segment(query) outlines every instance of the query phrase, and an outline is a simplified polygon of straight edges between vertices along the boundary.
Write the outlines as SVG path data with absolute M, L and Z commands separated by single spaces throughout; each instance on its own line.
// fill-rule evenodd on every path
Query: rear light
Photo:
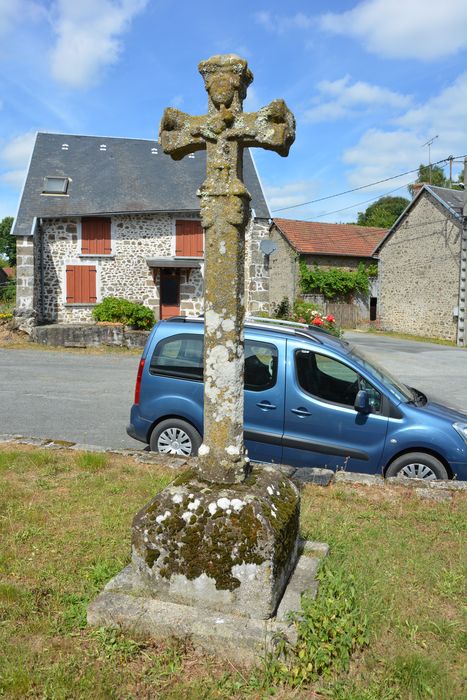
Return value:
M 144 367 L 145 361 L 144 359 L 141 359 L 139 365 L 137 375 L 135 388 L 134 403 L 135 405 L 139 405 L 141 385 L 142 375 Z

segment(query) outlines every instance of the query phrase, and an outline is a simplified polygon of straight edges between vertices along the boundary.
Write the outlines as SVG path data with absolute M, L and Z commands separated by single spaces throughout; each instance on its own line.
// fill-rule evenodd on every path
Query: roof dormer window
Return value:
M 69 178 L 65 177 L 52 177 L 48 176 L 44 178 L 43 190 L 42 193 L 44 194 L 48 194 L 63 195 L 67 193 Z

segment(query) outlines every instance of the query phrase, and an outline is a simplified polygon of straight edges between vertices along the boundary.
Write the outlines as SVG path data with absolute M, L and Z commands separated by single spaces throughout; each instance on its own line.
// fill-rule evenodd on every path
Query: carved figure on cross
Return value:
M 246 61 L 235 55 L 214 56 L 198 65 L 208 93 L 208 111 L 206 115 L 192 116 L 173 108 L 166 109 L 161 122 L 160 139 L 164 151 L 176 160 L 196 151 L 207 149 L 207 177 L 197 193 L 201 201 L 201 220 L 205 232 L 204 367 L 204 439 L 199 451 L 199 469 L 204 479 L 218 483 L 232 483 L 244 480 L 249 468 L 243 441 L 243 390 L 244 356 L 243 352 L 245 233 L 249 212 L 250 196 L 243 182 L 243 148 L 261 147 L 286 157 L 295 136 L 295 119 L 283 100 L 276 100 L 254 113 L 243 113 L 242 108 L 248 85 L 254 80 Z

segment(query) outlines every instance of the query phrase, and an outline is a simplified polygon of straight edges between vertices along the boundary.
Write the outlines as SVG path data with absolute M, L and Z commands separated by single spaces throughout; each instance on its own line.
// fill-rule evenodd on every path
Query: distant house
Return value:
M 36 323 L 77 323 L 91 321 L 93 306 L 107 296 L 123 297 L 140 302 L 153 309 L 157 318 L 202 312 L 203 306 L 204 236 L 200 221 L 199 200 L 196 194 L 205 177 L 206 165 L 205 152 L 196 153 L 177 163 L 164 154 L 157 142 L 147 140 L 38 133 L 12 233 L 17 239 L 17 323 L 26 330 Z M 247 149 L 244 154 L 244 181 L 251 195 L 252 216 L 247 229 L 246 304 L 250 313 L 268 309 L 267 273 L 260 243 L 269 233 L 269 212 L 251 155 Z
M 276 250 L 270 257 L 270 273 L 269 288 L 270 300 L 272 307 L 286 297 L 293 302 L 301 293 L 300 287 L 299 261 L 302 257 L 309 266 L 316 265 L 326 268 L 337 267 L 350 271 L 355 270 L 361 262 L 368 264 L 377 262 L 375 255 L 375 249 L 387 233 L 387 229 L 359 226 L 351 224 L 335 224 L 274 218 L 269 237 L 275 242 Z M 362 316 L 376 316 L 377 288 L 375 284 L 368 300 L 365 300 L 366 311 L 362 309 Z
M 465 320 L 466 270 L 467 249 L 462 234 L 462 216 L 464 192 L 424 184 L 419 188 L 413 199 L 379 245 L 376 252 L 379 256 L 379 274 L 380 282 L 379 313 L 382 327 L 393 331 L 456 341 L 461 345 L 465 345 L 464 324 Z
M 10 267 L 0 267 L 0 297 L 2 291 L 9 281 L 14 279 L 15 275 L 15 269 Z

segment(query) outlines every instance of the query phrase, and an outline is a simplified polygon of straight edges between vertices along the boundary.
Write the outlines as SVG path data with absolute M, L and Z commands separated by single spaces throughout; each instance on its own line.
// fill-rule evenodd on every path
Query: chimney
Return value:
M 427 183 L 420 182 L 416 182 L 418 183 L 415 183 L 411 186 L 412 190 L 412 197 L 413 199 L 417 196 L 419 192 Z

